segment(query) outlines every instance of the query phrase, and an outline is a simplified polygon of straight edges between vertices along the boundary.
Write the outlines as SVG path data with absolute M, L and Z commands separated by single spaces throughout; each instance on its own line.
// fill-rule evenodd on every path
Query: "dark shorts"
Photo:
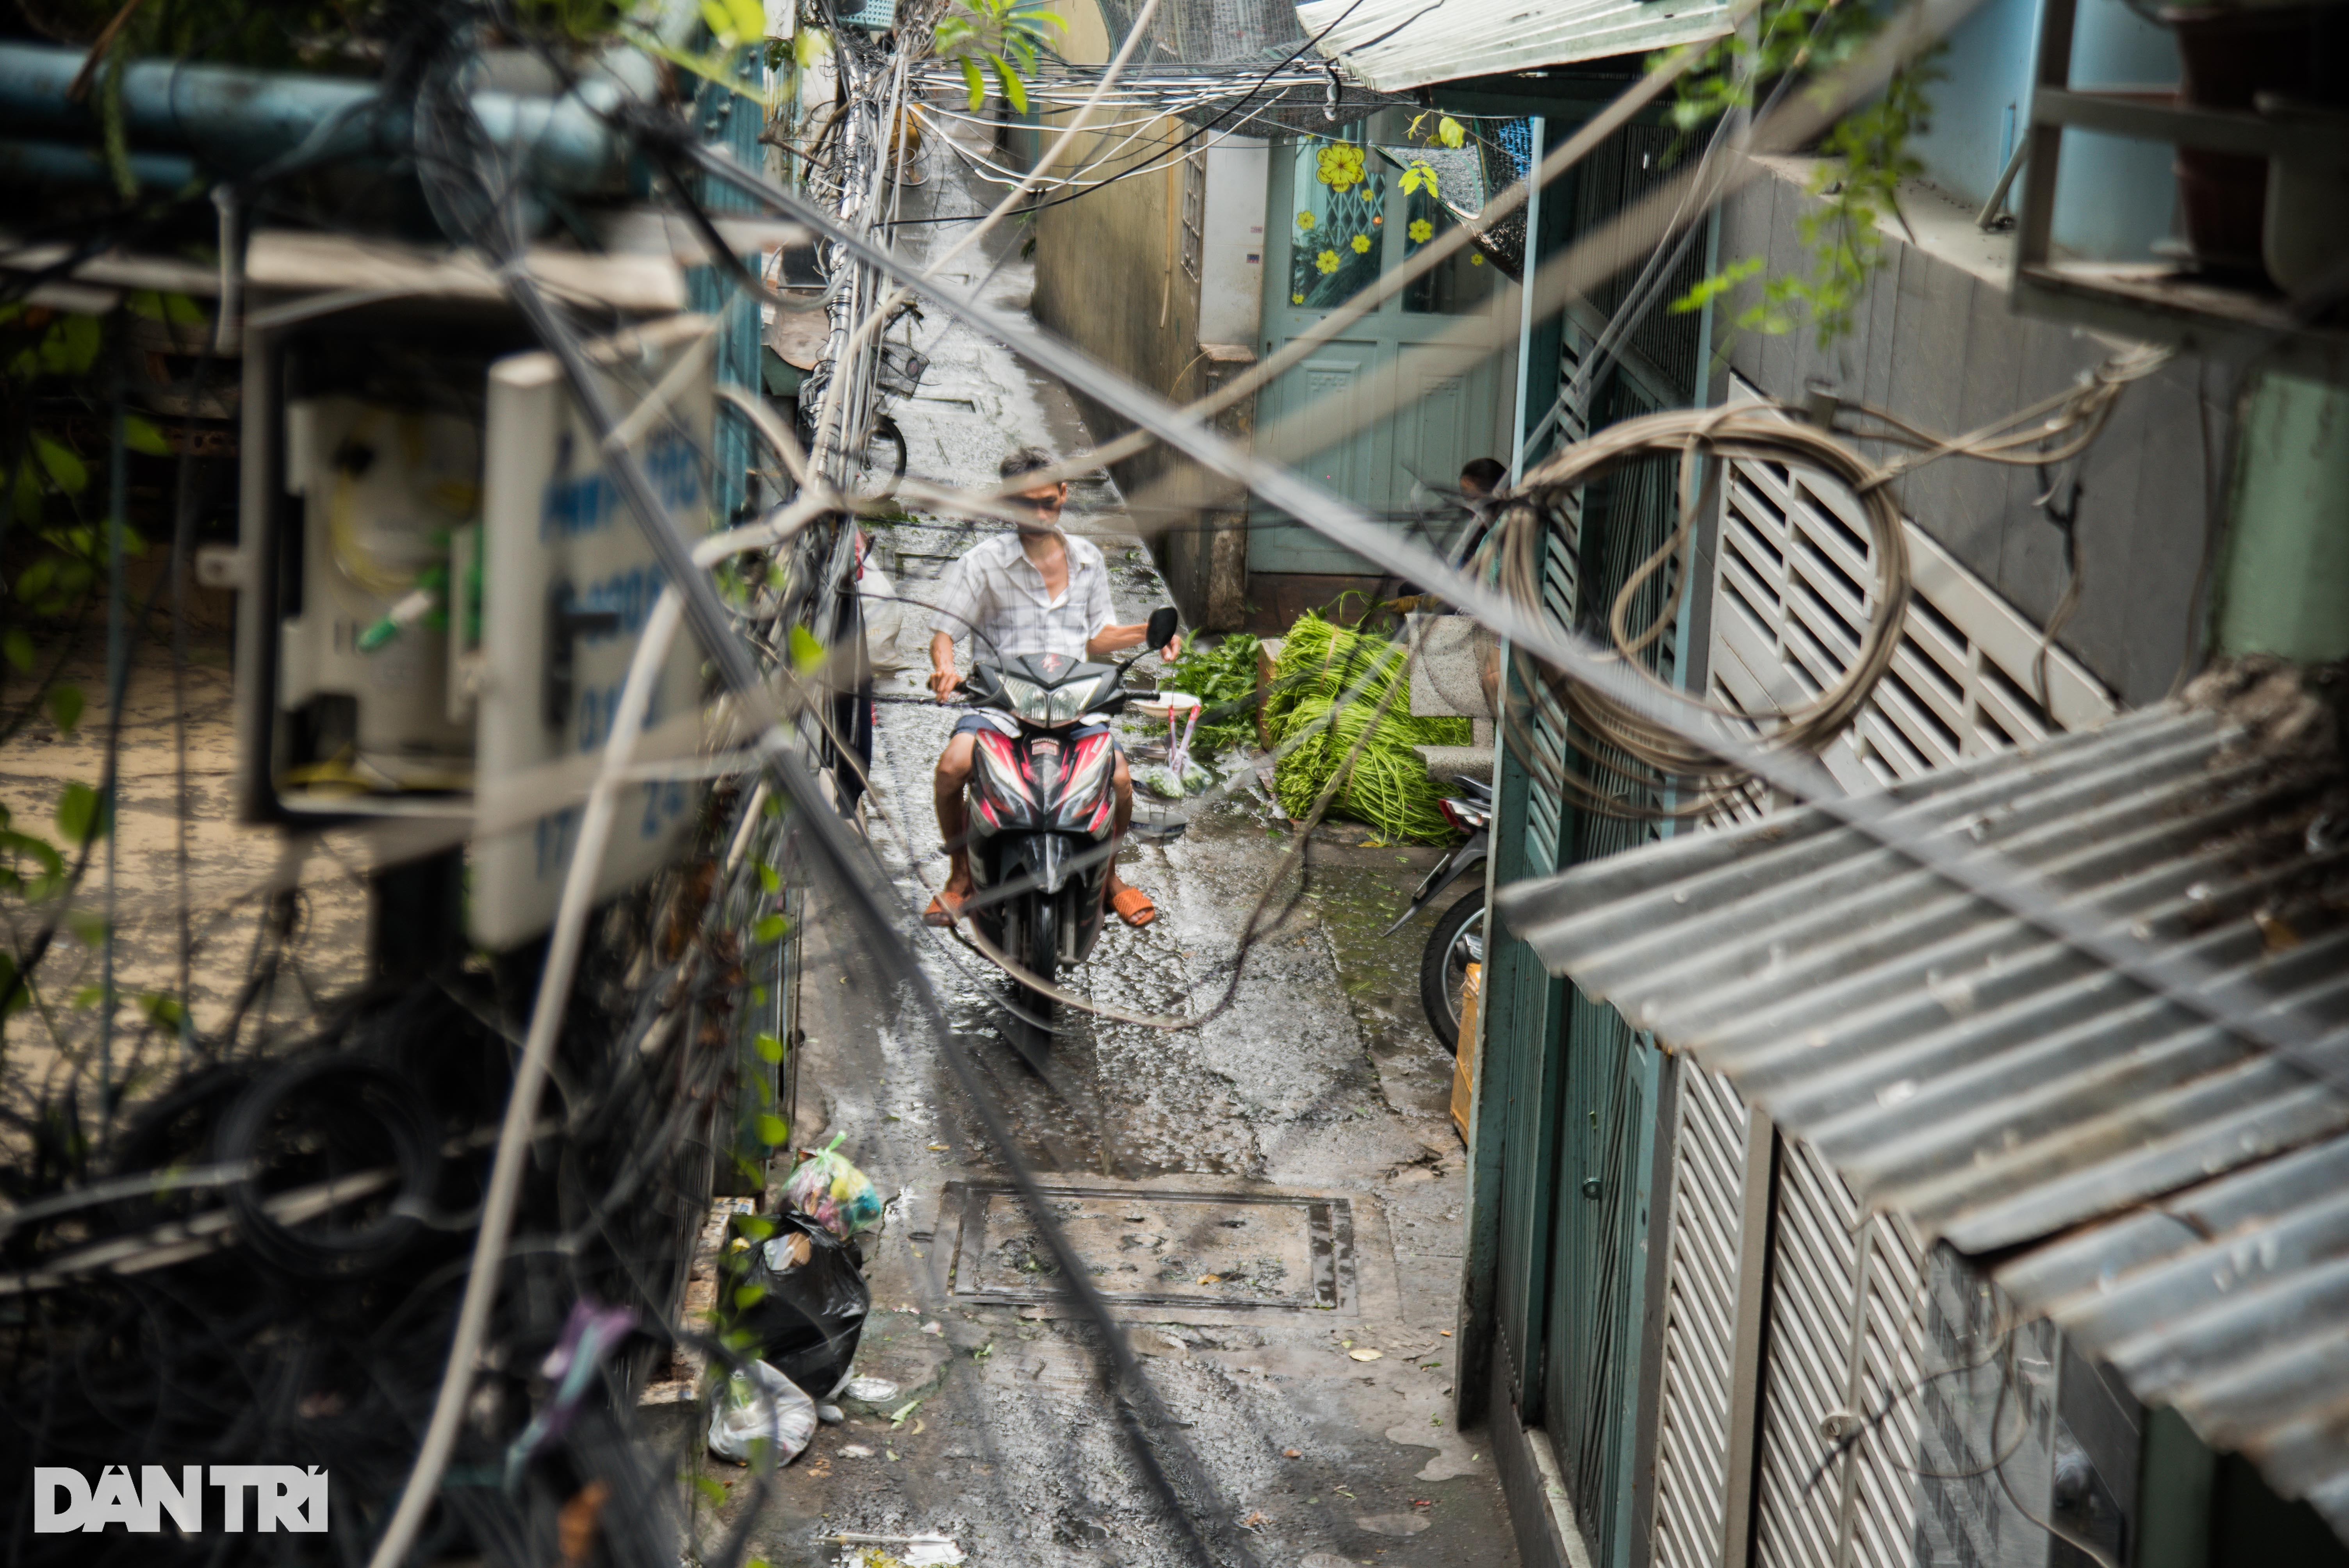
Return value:
M 952 733 L 958 736 L 998 727 L 980 711 L 967 711 L 959 717 Z M 1111 734 L 1112 746 L 1120 746 L 1110 726 L 1103 724 L 1077 726 L 1067 733 L 1070 740 L 1080 740 L 1097 734 Z

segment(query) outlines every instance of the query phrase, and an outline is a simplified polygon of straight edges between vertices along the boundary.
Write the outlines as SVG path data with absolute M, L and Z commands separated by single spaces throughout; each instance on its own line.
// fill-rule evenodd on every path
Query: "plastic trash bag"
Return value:
M 848 1377 L 872 1298 L 853 1249 L 811 1216 L 788 1211 L 774 1218 L 775 1234 L 750 1252 L 731 1294 L 728 1328 L 745 1332 L 752 1341 L 751 1351 L 818 1399 L 832 1399 Z
M 845 1133 L 837 1135 L 824 1150 L 808 1155 L 792 1172 L 783 1188 L 784 1200 L 798 1212 L 813 1217 L 839 1239 L 847 1240 L 875 1224 L 883 1215 L 883 1202 L 875 1187 L 856 1166 L 835 1152 Z
M 738 1463 L 752 1463 L 756 1443 L 773 1442 L 777 1466 L 790 1463 L 809 1445 L 818 1422 L 813 1400 L 789 1377 L 764 1360 L 751 1362 L 744 1371 L 733 1373 L 711 1402 L 707 1444 L 713 1453 Z

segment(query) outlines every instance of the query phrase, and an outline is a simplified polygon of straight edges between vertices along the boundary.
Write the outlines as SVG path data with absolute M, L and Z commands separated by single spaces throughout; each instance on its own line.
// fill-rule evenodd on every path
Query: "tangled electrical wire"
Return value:
M 378 1501 L 416 1483 L 409 1465 L 437 1382 L 468 1393 L 453 1453 L 423 1484 L 440 1503 L 426 1548 L 468 1542 L 505 1562 L 554 1561 L 567 1506 L 599 1486 L 611 1500 L 607 1554 L 618 1562 L 666 1561 L 668 1482 L 632 1458 L 618 1375 L 559 1441 L 513 1459 L 551 1395 L 533 1370 L 567 1335 L 563 1303 L 590 1299 L 629 1306 L 648 1327 L 668 1311 L 682 1238 L 709 1188 L 709 1116 L 735 1057 L 716 1023 L 744 983 L 739 927 L 708 914 L 749 900 L 750 858 L 718 851 L 760 829 L 759 791 L 723 791 L 688 866 L 591 922 L 576 972 L 587 978 L 547 1064 L 560 1109 L 541 1119 L 551 1161 L 522 1176 L 509 1243 L 494 1247 L 485 1355 L 443 1370 L 477 1227 L 493 1184 L 487 1110 L 507 1099 L 528 1053 L 513 1049 L 530 1006 L 521 976 L 489 975 L 362 1000 L 200 1104 L 179 1106 L 160 1132 L 138 1122 L 145 1166 L 119 1156 L 99 1172 L 103 1203 L 33 1212 L 64 1192 L 28 1193 L 5 1243 L 36 1309 L 15 1323 L 11 1408 L 50 1424 L 16 1428 L 43 1449 L 121 1463 L 131 1438 L 206 1440 L 224 1458 L 328 1451 Z M 521 249 L 522 177 L 483 137 L 460 89 L 471 10 L 432 5 L 389 57 L 385 97 L 416 106 L 415 164 L 431 211 L 449 233 L 509 263 Z M 795 536 L 780 590 L 761 584 L 724 626 L 766 670 L 788 664 L 792 630 L 842 614 L 848 530 L 826 525 Z M 905 77 L 859 39 L 843 78 L 857 112 L 841 123 L 841 159 L 819 182 L 838 211 L 874 232 L 886 222 L 877 192 Z M 1102 1318 L 1118 1406 L 1142 1464 L 1186 1529 L 1214 1531 L 1212 1496 L 1117 1333 Z M 865 370 L 849 349 L 886 280 L 879 267 L 829 250 L 835 321 L 812 459 L 821 473 L 863 424 Z M 443 1102 L 412 1088 L 421 1042 L 438 1042 L 477 1069 L 481 1079 Z M 140 1194 L 139 1179 L 189 1160 L 207 1164 L 221 1184 Z M 853 755 L 856 742 L 819 699 L 795 716 L 818 742 Z M 127 1267 L 119 1247 L 203 1248 L 150 1268 Z M 798 810 L 822 807 L 779 762 L 771 772 Z M 1654 629 L 1633 630 L 1618 599 L 1616 637 L 1636 657 Z M 537 325 L 560 348 L 572 325 L 543 308 Z M 169 1280 L 181 1315 L 140 1295 Z M 1680 553 L 1642 568 L 1686 573 Z M 1210 1515 L 1204 1527 L 1187 1522 L 1185 1501 Z
M 15 1191 L 0 1229 L 0 1449 L 26 1467 L 305 1461 L 332 1476 L 340 1524 L 357 1523 L 398 1490 L 437 1385 L 480 1214 L 497 1115 L 512 1084 L 512 1038 L 529 998 L 529 954 L 336 1000 L 301 1030 L 227 1052 L 204 1040 L 187 1071 L 134 1109 L 74 1189 Z M 727 1022 L 743 990 L 742 940 L 716 918 L 755 878 L 701 856 L 605 909 L 558 1055 L 559 1101 L 540 1128 L 550 1157 L 527 1180 L 488 1362 L 424 1549 L 435 1554 L 466 1547 L 513 1563 L 556 1561 L 563 1507 L 592 1486 L 611 1500 L 601 1527 L 609 1562 L 671 1563 L 678 1527 L 674 1483 L 634 1434 L 625 1387 L 667 1355 L 676 1303 L 711 1181 L 736 1056 Z M 624 1311 L 635 1326 L 554 1435 L 531 1425 L 554 1396 L 540 1364 L 562 1344 L 576 1302 Z M 31 1494 L 19 1488 L 0 1517 L 20 1561 L 42 1561 L 45 1545 L 85 1562 L 216 1562 L 219 1541 L 181 1536 L 30 1536 Z M 738 793 L 713 805 L 707 830 L 720 837 L 756 808 Z M 250 1542 L 274 1561 L 310 1561 L 303 1536 Z

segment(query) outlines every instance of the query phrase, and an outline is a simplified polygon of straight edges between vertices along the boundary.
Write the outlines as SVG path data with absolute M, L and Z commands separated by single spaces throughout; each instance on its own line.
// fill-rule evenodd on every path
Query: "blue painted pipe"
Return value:
M 50 142 L 0 139 L 0 180 L 26 182 L 57 182 L 110 184 L 114 176 L 101 152 L 91 149 Z M 195 162 L 184 154 L 132 152 L 128 160 L 133 176 L 141 186 L 171 191 L 183 190 L 198 179 Z
M 127 130 L 134 141 L 189 149 L 206 168 L 223 174 L 245 173 L 291 151 L 324 122 L 344 116 L 324 148 L 328 156 L 393 155 L 408 150 L 412 135 L 406 106 L 378 114 L 366 108 L 378 90 L 373 82 L 160 60 L 132 63 L 124 72 L 122 98 Z M 491 139 L 523 157 L 533 178 L 554 191 L 582 192 L 616 188 L 626 170 L 626 150 L 593 110 L 616 103 L 620 90 L 609 81 L 589 80 L 561 100 L 487 91 L 473 95 L 472 104 Z M 91 106 L 69 100 L 67 90 L 87 57 L 76 48 L 0 43 L 0 127 L 98 138 L 100 127 Z

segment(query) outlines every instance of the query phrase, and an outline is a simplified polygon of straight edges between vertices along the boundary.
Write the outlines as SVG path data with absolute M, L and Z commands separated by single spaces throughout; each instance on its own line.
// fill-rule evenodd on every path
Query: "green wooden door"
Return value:
M 1642 1317 L 1661 1055 L 1614 1010 L 1569 986 L 1564 1008 L 1554 1230 L 1543 1408 L 1594 1564 L 1625 1563 L 1631 1529 Z M 1577 572 L 1583 586 L 1582 618 L 1594 633 L 1638 565 L 1664 543 L 1675 523 L 1675 460 L 1659 457 L 1618 470 L 1578 497 Z M 1569 812 L 1563 861 L 1581 863 L 1651 841 L 1659 834 L 1656 823 L 1584 809 Z M 1658 393 L 1630 373 L 1616 372 L 1597 389 L 1587 424 L 1597 429 L 1662 407 Z M 1628 622 L 1636 628 L 1670 615 L 1661 575 L 1645 582 Z M 1647 650 L 1649 667 L 1669 682 L 1677 650 L 1670 629 Z M 1562 356 L 1571 364 L 1591 341 L 1578 323 L 1566 322 Z M 1627 762 L 1602 741 L 1584 736 L 1583 753 Z M 1653 807 L 1654 795 L 1615 783 L 1631 807 Z
M 1269 444 L 1284 428 L 1327 435 L 1327 443 L 1281 454 L 1297 470 L 1402 532 L 1412 531 L 1423 515 L 1454 519 L 1417 481 L 1452 486 L 1465 461 L 1485 454 L 1506 458 L 1506 356 L 1481 356 L 1434 344 L 1462 315 L 1511 309 L 1516 291 L 1472 253 L 1462 253 L 1392 296 L 1263 390 L 1257 407 L 1259 440 Z M 1423 190 L 1403 191 L 1402 171 L 1425 150 L 1380 146 L 1360 139 L 1313 139 L 1275 145 L 1268 185 L 1263 351 L 1268 357 L 1453 225 L 1451 216 Z M 1250 517 L 1248 567 L 1251 572 L 1376 575 L 1378 569 L 1280 513 L 1259 507 Z M 1474 160 L 1445 162 L 1447 178 L 1473 179 Z
M 1543 975 L 1517 943 L 1495 944 L 1494 1037 L 1510 1042 L 1492 1054 L 1508 1095 L 1495 1297 L 1496 1339 L 1521 1420 L 1544 1428 L 1559 1461 L 1592 1563 L 1617 1568 L 1631 1552 L 1644 1294 L 1661 1056 L 1613 1010 Z M 1547 691 L 1517 686 L 1526 722 L 1513 729 L 1506 754 L 1499 880 L 1538 875 L 1650 841 L 1655 826 L 1581 808 L 1554 787 L 1566 770 L 1589 777 L 1588 753 L 1606 749 L 1594 737 L 1576 735 Z M 1661 543 L 1674 522 L 1671 459 L 1633 466 L 1563 501 L 1545 533 L 1542 611 L 1558 624 L 1595 629 L 1636 565 Z M 1661 406 L 1657 391 L 1641 378 L 1620 373 L 1609 377 L 1587 409 L 1568 409 L 1561 434 L 1567 440 Z M 1563 382 L 1591 342 L 1586 323 L 1562 322 Z M 1675 653 L 1670 633 L 1650 649 L 1651 667 L 1670 680 Z M 1633 614 L 1639 626 L 1662 607 L 1660 579 Z

